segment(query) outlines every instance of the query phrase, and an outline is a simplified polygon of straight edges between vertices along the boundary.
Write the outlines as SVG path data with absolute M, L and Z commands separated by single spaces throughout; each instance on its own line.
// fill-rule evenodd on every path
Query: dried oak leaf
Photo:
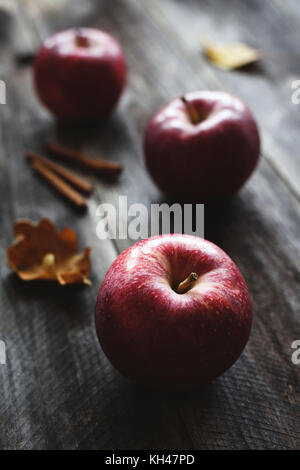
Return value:
M 90 248 L 86 248 L 82 253 L 78 254 L 78 240 L 76 235 L 72 229 L 66 228 L 59 232 L 49 219 L 41 219 L 37 226 L 26 220 L 17 220 L 14 226 L 14 233 L 18 241 L 9 247 L 7 254 L 9 266 L 17 273 L 20 278 L 27 281 L 32 280 L 55 280 L 62 285 L 78 283 L 92 284 L 88 278 L 90 271 Z
M 247 45 L 242 43 L 238 43 L 229 45 L 213 45 L 209 43 L 205 43 L 203 46 L 207 57 L 214 65 L 220 68 L 228 70 L 240 68 L 250 64 L 257 61 L 262 57 L 259 51 Z

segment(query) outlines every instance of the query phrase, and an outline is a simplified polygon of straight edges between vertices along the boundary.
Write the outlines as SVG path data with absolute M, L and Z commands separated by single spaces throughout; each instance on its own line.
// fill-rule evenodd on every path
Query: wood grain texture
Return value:
M 299 20 L 293 10 L 296 3 L 290 0 L 283 9 L 276 0 L 269 2 L 228 0 L 225 11 L 223 1 L 169 0 L 117 0 L 113 2 L 68 0 L 54 1 L 58 11 L 49 10 L 48 3 L 27 0 L 19 11 L 17 21 L 28 39 L 26 49 L 33 51 L 41 39 L 53 31 L 73 25 L 87 24 L 105 29 L 118 37 L 125 49 L 129 67 L 128 87 L 115 113 L 104 125 L 83 129 L 65 128 L 57 125 L 39 104 L 33 92 L 30 67 L 16 65 L 14 58 L 19 48 L 13 13 L 4 16 L 7 33 L 0 36 L 1 73 L 8 86 L 8 103 L 0 108 L 0 192 L 1 248 L 0 339 L 6 340 L 8 361 L 7 366 L 0 366 L 0 449 L 298 449 L 300 444 L 299 368 L 291 363 L 291 343 L 300 337 L 300 241 L 299 162 L 298 153 L 300 108 L 291 104 L 291 78 L 300 78 L 298 43 L 300 34 L 295 26 Z M 93 311 L 98 288 L 112 260 L 132 242 L 125 240 L 99 241 L 96 236 L 96 207 L 101 202 L 117 203 L 119 194 L 128 196 L 129 203 L 142 202 L 148 205 L 163 200 L 144 170 L 142 159 L 142 136 L 144 127 L 154 111 L 173 97 L 197 88 L 221 88 L 238 94 L 248 102 L 259 122 L 263 136 L 263 158 L 257 171 L 239 195 L 227 204 L 206 206 L 206 237 L 221 246 L 236 262 L 247 280 L 253 299 L 255 320 L 250 342 L 241 358 L 231 370 L 211 384 L 193 393 L 170 395 L 147 390 L 129 382 L 113 370 L 98 345 L 93 324 Z M 6 268 L 6 250 L 12 239 L 12 224 L 17 217 L 25 217 L 36 221 L 45 216 L 51 218 L 61 229 L 68 224 L 78 233 L 81 247 L 92 246 L 93 267 L 91 288 L 62 288 L 40 284 L 29 285 L 21 282 Z M 42 182 L 32 175 L 24 160 L 24 153 L 29 148 L 42 153 L 45 140 L 56 139 L 63 143 L 124 164 L 125 171 L 119 182 L 111 183 L 87 175 L 96 187 L 86 215 L 79 216 Z M 242 40 L 271 52 L 256 70 L 230 73 L 219 71 L 208 64 L 201 53 L 200 40 L 204 35 L 221 42 Z

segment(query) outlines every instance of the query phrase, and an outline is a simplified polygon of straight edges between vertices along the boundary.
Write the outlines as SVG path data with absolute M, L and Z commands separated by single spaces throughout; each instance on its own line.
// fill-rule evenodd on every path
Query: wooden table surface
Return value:
M 0 301 L 0 338 L 6 342 L 8 364 L 0 366 L 0 449 L 300 449 L 300 366 L 292 364 L 292 342 L 300 338 L 300 105 L 292 104 L 292 81 L 300 78 L 300 13 L 297 0 L 243 0 L 116 0 L 112 1 L 72 0 L 21 0 L 4 2 L 6 7 L 0 10 L 0 77 L 7 85 L 7 104 L 0 107 L 1 282 Z M 144 127 L 154 111 L 173 98 L 195 89 L 221 89 L 236 93 L 248 103 L 259 123 L 263 144 L 262 159 L 256 172 L 237 197 L 229 203 L 205 208 L 205 236 L 224 249 L 237 263 L 248 283 L 254 306 L 254 322 L 250 340 L 240 360 L 223 376 L 197 391 L 175 395 L 153 392 L 127 381 L 112 368 L 98 345 L 94 328 L 94 307 L 98 289 L 111 262 L 133 242 L 126 240 L 98 241 L 96 234 L 96 206 L 104 202 L 117 203 L 119 195 L 127 195 L 129 202 L 151 203 L 164 200 L 144 170 L 141 144 Z M 24 59 L 35 51 L 41 40 L 54 31 L 75 25 L 89 25 L 102 28 L 115 35 L 124 47 L 129 67 L 128 86 L 116 111 L 106 124 L 81 129 L 59 127 L 40 105 L 33 91 L 30 65 Z M 66 288 L 21 282 L 7 267 L 6 250 L 13 239 L 12 227 L 15 219 L 23 217 L 36 221 L 47 216 L 61 228 L 69 225 L 78 233 L 81 247 L 92 246 L 92 287 Z M 26 149 L 42 152 L 45 141 L 51 138 L 82 148 L 90 154 L 122 162 L 126 168 L 119 182 L 114 184 L 91 178 L 96 187 L 85 215 L 79 215 L 32 173 L 24 159 Z M 227 72 L 218 70 L 207 62 L 201 50 L 203 37 L 222 43 L 241 41 L 262 49 L 264 57 L 258 66 L 243 71 Z

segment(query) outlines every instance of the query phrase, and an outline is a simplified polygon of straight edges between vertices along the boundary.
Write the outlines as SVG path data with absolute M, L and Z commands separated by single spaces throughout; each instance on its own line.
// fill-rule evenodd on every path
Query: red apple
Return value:
M 231 196 L 240 189 L 255 168 L 259 157 L 260 149 L 260 141 L 258 129 L 252 114 L 245 104 L 238 98 L 225 92 L 213 91 L 200 91 L 187 94 L 185 97 L 174 100 L 157 112 L 150 121 L 145 133 L 144 146 L 146 165 L 154 181 L 165 194 L 171 197 L 180 198 L 202 202 L 227 198 Z
M 124 56 L 121 48 L 117 41 L 110 35 L 100 30 L 87 28 L 81 28 L 59 32 L 46 40 L 37 54 L 34 65 L 34 80 L 39 97 L 45 106 L 58 118 L 65 121 L 80 121 L 100 119 L 107 116 L 116 104 L 124 87 L 126 74 L 126 68 Z
M 224 372 L 237 360 L 246 344 L 250 333 L 252 318 L 251 301 L 246 283 L 237 267 L 227 254 L 214 244 L 201 238 L 188 235 L 173 234 L 154 237 L 141 241 L 125 251 L 117 258 L 108 271 L 99 291 L 96 307 L 95 320 L 98 337 L 104 351 L 113 365 L 123 374 L 142 383 L 161 388 L 183 389 L 192 387 L 213 379 Z

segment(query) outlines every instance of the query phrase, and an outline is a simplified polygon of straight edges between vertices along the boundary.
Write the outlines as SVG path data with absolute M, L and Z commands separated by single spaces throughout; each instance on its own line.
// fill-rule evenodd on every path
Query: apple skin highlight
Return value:
M 260 140 L 258 128 L 251 112 L 242 100 L 228 93 L 217 91 L 198 91 L 186 94 L 183 98 L 175 99 L 157 112 L 150 121 L 146 129 L 144 139 L 144 150 L 146 166 L 153 180 L 162 192 L 171 198 L 201 202 L 226 199 L 230 197 L 238 191 L 250 176 L 257 164 L 260 152 Z
M 110 35 L 98 29 L 86 28 L 76 28 L 57 33 L 46 39 L 36 56 L 34 64 L 34 81 L 37 94 L 44 105 L 60 120 L 68 122 L 82 122 L 102 119 L 107 117 L 116 105 L 120 97 L 125 84 L 126 76 L 126 65 L 123 52 L 117 41 Z
M 131 247 L 121 254 L 110 267 L 100 288 L 96 305 L 95 318 L 96 329 L 101 346 L 111 362 L 123 375 L 147 385 L 162 388 L 178 390 L 191 388 L 212 380 L 230 368 L 240 355 L 248 340 L 252 321 L 252 310 L 250 297 L 246 283 L 237 267 L 224 251 L 212 243 L 201 238 L 187 235 L 173 234 L 154 237 L 140 242 Z M 189 290 L 182 294 L 176 292 L 178 285 L 192 273 L 197 273 L 198 278 Z

